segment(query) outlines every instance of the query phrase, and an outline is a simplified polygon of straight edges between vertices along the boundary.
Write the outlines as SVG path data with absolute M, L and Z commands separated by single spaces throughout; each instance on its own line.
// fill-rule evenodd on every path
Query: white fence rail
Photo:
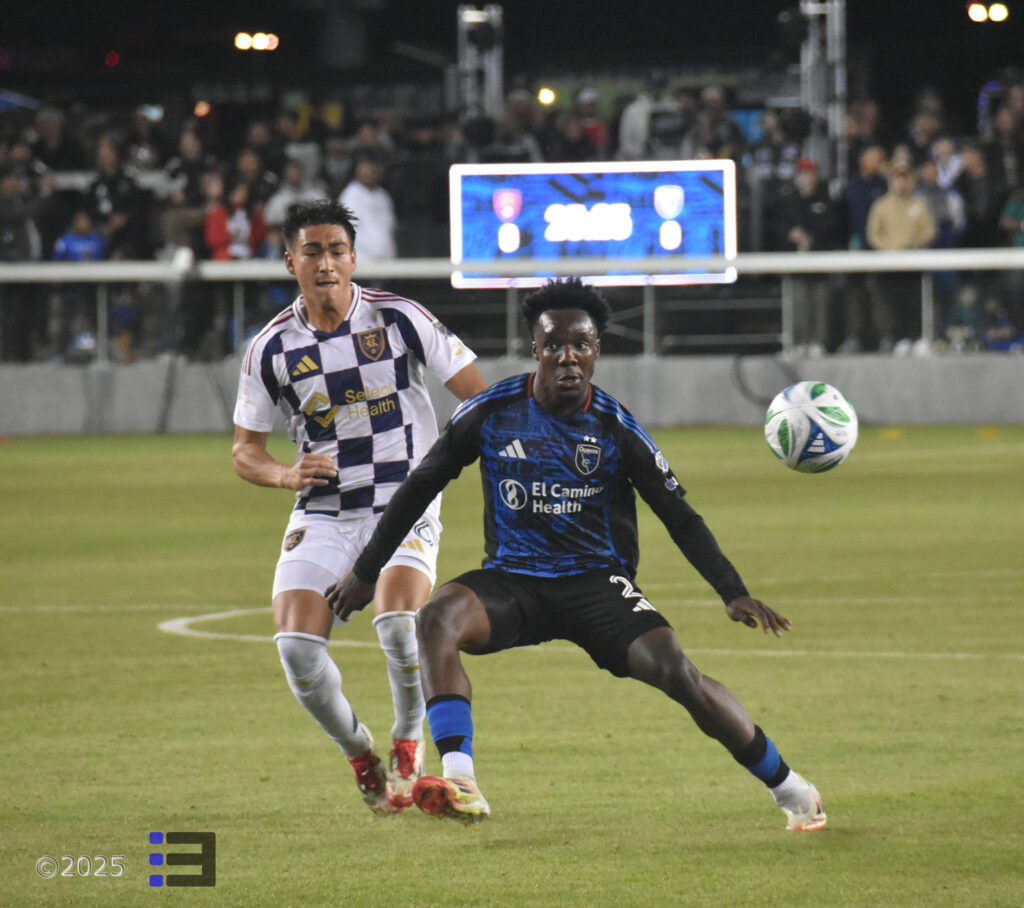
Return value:
M 932 276 L 935 271 L 1024 270 L 1024 248 L 993 248 L 989 249 L 922 250 L 901 252 L 849 251 L 794 253 L 743 253 L 732 259 L 719 258 L 695 259 L 679 256 L 639 259 L 571 259 L 460 263 L 457 270 L 512 276 L 530 275 L 540 270 L 554 275 L 595 274 L 626 270 L 650 274 L 676 271 L 735 269 L 738 275 L 783 275 L 780 343 L 784 351 L 792 347 L 792 276 L 803 274 L 914 272 L 922 274 L 921 322 L 923 338 L 935 338 L 935 312 Z M 234 283 L 233 303 L 236 331 L 242 332 L 244 309 L 242 289 L 246 283 L 291 280 L 280 261 L 193 262 L 189 255 L 182 254 L 167 262 L 64 262 L 0 263 L 0 284 L 97 284 L 97 352 L 101 362 L 107 352 L 108 294 L 109 285 L 152 282 L 179 285 L 187 280 Z M 359 280 L 449 279 L 454 268 L 448 259 L 409 258 L 359 263 Z M 643 286 L 643 352 L 656 353 L 656 288 L 650 284 Z M 509 291 L 506 327 L 508 355 L 515 355 L 517 291 Z

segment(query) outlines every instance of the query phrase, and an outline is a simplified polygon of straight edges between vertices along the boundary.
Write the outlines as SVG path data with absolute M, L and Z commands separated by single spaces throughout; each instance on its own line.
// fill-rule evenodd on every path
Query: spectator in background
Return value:
M 801 156 L 801 143 L 789 134 L 784 127 L 782 119 L 777 111 L 769 109 L 763 112 L 759 121 L 762 135 L 752 147 L 748 173 L 756 199 L 755 208 L 760 210 L 761 216 L 759 223 L 760 235 L 752 238 L 752 244 L 755 249 L 763 249 L 772 245 L 772 239 L 766 236 L 772 229 L 780 200 L 788 191 L 792 191 L 796 162 Z
M 677 159 L 680 153 L 680 146 L 689 126 L 687 115 L 676 97 L 668 93 L 668 77 L 662 72 L 652 72 L 646 79 L 644 90 L 622 110 L 618 133 L 618 157 L 622 160 Z
M 63 113 L 55 108 L 45 107 L 40 110 L 35 119 L 35 132 L 36 138 L 32 146 L 32 155 L 48 169 L 54 171 L 78 171 L 86 169 L 89 163 L 85 147 L 78 137 L 68 130 Z
M 127 169 L 131 172 L 160 170 L 164 168 L 171 154 L 171 144 L 156 118 L 160 114 L 144 105 L 135 110 L 128 133 L 120 145 L 121 157 Z
M 938 162 L 932 158 L 922 163 L 917 172 L 917 185 L 913 193 L 925 201 L 935 224 L 935 234 L 930 247 L 948 249 L 960 245 L 960 240 L 966 225 L 964 200 L 954 188 L 940 186 Z M 951 270 L 933 271 L 934 300 L 941 318 L 944 323 L 955 304 L 959 279 L 957 272 Z
M 395 235 L 397 225 L 393 200 L 389 192 L 382 184 L 385 172 L 385 166 L 379 155 L 365 150 L 356 159 L 352 181 L 343 190 L 338 201 L 355 214 L 359 223 L 359 257 L 364 260 L 394 258 L 397 254 Z
M 987 171 L 985 158 L 976 144 L 968 144 L 960 152 L 961 169 L 953 185 L 963 199 L 965 207 L 965 227 L 961 240 L 961 246 L 969 248 L 988 248 L 1000 245 L 1002 239 L 997 225 L 999 213 L 998 198 Z
M 203 179 L 205 174 L 216 167 L 215 159 L 206 153 L 198 133 L 192 129 L 184 129 L 180 135 L 178 154 L 167 162 L 164 173 L 167 190 L 167 201 L 160 219 L 162 240 L 167 251 L 184 246 L 192 249 L 200 257 L 203 251 L 202 230 L 207 201 L 203 188 Z
M 103 260 L 107 258 L 107 246 L 102 232 L 95 228 L 89 211 L 82 207 L 74 214 L 68 230 L 56 241 L 52 257 L 56 261 L 72 261 L 79 262 Z
M 31 284 L 0 283 L 0 360 L 27 362 L 32 360 L 35 349 L 43 339 L 45 332 L 45 318 L 41 307 L 39 287 Z M 33 261 L 41 257 L 40 238 L 33 219 L 33 199 L 28 185 L 14 171 L 6 170 L 0 176 L 0 263 Z
M 153 247 L 147 227 L 148 200 L 122 165 L 119 149 L 112 136 L 108 134 L 99 138 L 96 150 L 96 169 L 85 195 L 86 204 L 93 222 L 105 239 L 107 255 L 109 259 L 136 259 L 152 257 Z
M 933 143 L 931 151 L 931 159 L 935 161 L 937 170 L 937 183 L 944 189 L 954 188 L 963 166 L 962 158 L 957 149 L 956 141 L 950 136 L 946 135 L 940 137 Z
M 296 202 L 324 200 L 328 198 L 326 187 L 318 180 L 308 179 L 304 166 L 299 160 L 289 160 L 284 166 L 281 185 L 269 198 L 263 211 L 263 217 L 268 226 L 277 228 L 283 224 L 288 208 Z
M 909 124 L 906 145 L 909 151 L 911 168 L 917 169 L 932 156 L 932 146 L 941 136 L 941 122 L 937 115 L 929 109 L 916 111 Z
M 532 136 L 539 144 L 543 125 L 543 116 L 538 108 L 538 104 L 534 94 L 524 89 L 520 88 L 511 92 L 506 99 L 505 110 L 506 128 L 516 132 L 525 132 Z
M 884 148 L 872 144 L 861 151 L 857 169 L 849 179 L 845 194 L 848 249 L 853 250 L 870 249 L 867 237 L 868 215 L 874 203 L 888 192 L 888 182 L 885 175 L 886 161 Z M 844 326 L 845 336 L 837 349 L 838 353 L 855 353 L 860 351 L 867 313 L 872 313 L 881 308 L 879 281 L 877 274 L 851 273 L 844 276 L 845 320 Z
M 313 176 L 320 173 L 322 162 L 321 145 L 306 133 L 299 112 L 292 110 L 284 110 L 279 113 L 276 122 L 276 143 L 282 149 L 285 159 L 275 171 L 281 175 L 288 161 L 298 161 L 306 174 Z
M 323 175 L 326 181 L 328 191 L 331 197 L 336 197 L 350 180 L 352 171 L 352 162 L 348 149 L 348 139 L 339 131 L 329 133 L 324 142 L 323 167 Z
M 1016 248 L 1024 248 L 1024 187 L 1019 187 L 1012 192 L 1003 206 L 999 220 L 999 227 L 1005 238 L 1006 244 Z M 1024 271 L 1013 270 L 1004 273 L 1003 280 L 1006 320 L 1007 325 L 1024 325 Z M 1008 336 L 1016 333 L 1016 329 L 1012 328 L 1007 331 Z
M 264 167 L 272 173 L 281 174 L 287 157 L 282 136 L 273 134 L 266 120 L 262 118 L 256 118 L 248 123 L 243 146 L 254 150 L 260 157 Z
M 390 137 L 378 120 L 372 118 L 363 120 L 358 126 L 355 133 L 348 143 L 347 152 L 351 162 L 351 168 L 354 173 L 355 160 L 364 150 L 376 154 L 386 167 L 390 164 L 395 151 L 394 145 Z
M 863 150 L 858 161 L 858 168 L 849 179 L 845 193 L 847 216 L 848 245 L 851 250 L 868 249 L 867 232 L 868 215 L 873 204 L 888 191 L 888 183 L 885 174 L 886 161 L 884 149 L 880 146 L 874 145 Z
M 704 87 L 700 96 L 700 104 L 693 126 L 687 130 L 676 155 L 685 158 L 702 156 L 704 150 L 716 158 L 729 158 L 739 163 L 747 151 L 747 142 L 738 124 L 730 117 L 724 90 L 715 85 Z
M 585 130 L 582 120 L 573 108 L 554 111 L 551 121 L 551 132 L 546 141 L 545 160 L 555 162 L 595 161 L 598 156 L 596 148 Z
M 6 150 L 3 167 L 4 172 L 16 177 L 19 185 L 19 192 L 31 209 L 33 221 L 38 233 L 38 258 L 50 253 L 58 237 L 66 228 L 75 207 L 80 206 L 80 198 L 75 197 L 69 211 L 65 207 L 72 197 L 55 192 L 55 178 L 45 165 L 34 157 L 31 144 L 23 134 L 13 138 Z
M 1013 190 L 1020 186 L 1024 171 L 1024 142 L 1022 142 L 1022 129 L 1011 108 L 1004 103 L 997 111 L 993 120 L 993 135 L 991 139 L 984 142 L 982 146 L 986 169 L 1000 209 Z
M 266 204 L 269 199 L 280 186 L 280 177 L 265 167 L 258 149 L 245 147 L 238 152 L 230 178 L 230 185 L 246 184 L 250 198 L 254 204 Z
M 611 144 L 610 126 L 607 119 L 601 114 L 599 106 L 600 96 L 597 90 L 589 86 L 584 86 L 578 91 L 574 103 L 574 109 L 581 123 L 583 130 L 595 150 L 595 159 L 608 161 Z
M 777 249 L 804 252 L 829 250 L 838 248 L 840 235 L 836 207 L 825 186 L 819 179 L 817 166 L 813 160 L 801 157 L 796 163 L 794 190 L 786 195 L 779 204 L 776 223 L 780 235 Z M 828 342 L 829 319 L 832 291 L 831 274 L 799 274 L 792 277 L 793 299 L 793 340 L 797 355 L 822 356 Z
M 891 166 L 888 192 L 872 205 L 868 218 L 867 239 L 873 249 L 888 251 L 896 251 L 927 248 L 936 237 L 936 226 L 927 204 L 918 196 L 913 195 L 915 181 L 914 172 L 906 163 L 898 162 Z M 891 352 L 894 346 L 896 330 L 905 335 L 911 322 L 911 311 L 918 312 L 920 308 L 920 281 L 915 273 L 887 272 L 879 278 L 880 299 L 874 310 L 875 328 L 878 332 L 878 352 Z
M 859 99 L 850 104 L 847 114 L 847 131 L 849 162 L 848 172 L 853 173 L 857 171 L 862 152 L 870 147 L 882 147 L 884 156 L 885 151 L 890 145 L 890 137 L 883 124 L 878 103 L 872 99 Z
M 471 129 L 467 123 L 467 136 L 472 147 L 470 154 L 473 163 L 535 163 L 542 162 L 544 158 L 541 146 L 532 130 L 525 125 L 521 117 L 513 107 L 506 107 L 501 124 L 495 124 L 488 118 L 478 118 Z
M 86 362 L 94 356 L 96 343 L 93 328 L 95 285 L 69 283 L 61 285 L 58 304 L 58 315 L 53 330 L 58 350 L 66 361 L 74 363 Z M 107 256 L 106 242 L 101 232 L 95 228 L 88 210 L 82 207 L 74 213 L 68 230 L 59 237 L 54 248 L 52 258 L 56 261 L 86 262 L 104 260 Z

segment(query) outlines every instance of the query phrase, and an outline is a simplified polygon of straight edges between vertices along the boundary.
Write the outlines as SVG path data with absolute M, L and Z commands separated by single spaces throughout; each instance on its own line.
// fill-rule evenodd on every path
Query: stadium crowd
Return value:
M 185 245 L 200 259 L 222 260 L 281 257 L 280 222 L 291 201 L 339 196 L 360 218 L 360 258 L 448 255 L 447 170 L 452 163 L 728 158 L 738 163 L 741 250 L 880 249 L 1024 246 L 1024 81 L 1009 77 L 977 123 L 968 128 L 952 122 L 937 92 L 922 89 L 906 122 L 886 123 L 876 100 L 860 99 L 848 108 L 849 178 L 843 186 L 822 178 L 823 163 L 808 156 L 809 123 L 797 109 L 765 110 L 755 124 L 733 115 L 726 92 L 712 84 L 698 91 L 653 75 L 640 91 L 609 97 L 584 84 L 567 104 L 544 108 L 525 90 L 509 94 L 502 119 L 402 118 L 390 110 L 349 123 L 314 107 L 254 115 L 232 134 L 213 127 L 214 118 L 190 115 L 172 128 L 147 105 L 124 113 L 42 106 L 35 110 L 0 113 L 0 261 L 165 259 Z M 914 308 L 894 303 L 916 293 L 915 276 L 882 275 L 846 280 L 833 276 L 801 278 L 795 288 L 797 341 L 809 352 L 888 350 L 914 329 L 902 321 Z M 1019 349 L 1024 321 L 1024 271 L 937 274 L 935 288 L 942 331 L 952 349 Z M 92 310 L 86 287 L 67 286 L 58 293 L 30 285 L 0 284 L 0 359 L 20 361 L 75 358 L 77 340 L 88 336 Z M 212 337 L 211 306 L 194 292 L 176 344 L 190 356 L 216 355 L 221 341 Z M 127 290 L 116 298 L 111 320 L 126 360 L 138 346 L 137 302 Z M 269 287 L 253 298 L 256 320 L 281 301 Z

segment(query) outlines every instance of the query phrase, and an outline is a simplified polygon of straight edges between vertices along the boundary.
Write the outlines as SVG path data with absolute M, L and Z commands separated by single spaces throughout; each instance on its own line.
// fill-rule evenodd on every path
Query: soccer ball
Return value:
M 845 460 L 855 445 L 858 434 L 858 420 L 854 408 L 836 388 L 819 381 L 802 381 L 783 390 L 771 402 L 765 418 L 765 437 L 773 452 L 786 466 L 800 472 L 822 472 L 836 467 Z

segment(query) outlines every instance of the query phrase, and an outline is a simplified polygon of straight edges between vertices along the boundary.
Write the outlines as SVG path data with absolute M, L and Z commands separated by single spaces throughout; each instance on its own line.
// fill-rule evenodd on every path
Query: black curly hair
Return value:
M 520 310 L 525 321 L 529 336 L 533 336 L 536 324 L 541 314 L 546 311 L 560 309 L 584 310 L 594 322 L 598 337 L 602 335 L 610 319 L 611 307 L 603 296 L 593 287 L 584 283 L 579 277 L 569 277 L 561 280 L 551 280 L 541 288 L 527 295 L 521 303 Z

